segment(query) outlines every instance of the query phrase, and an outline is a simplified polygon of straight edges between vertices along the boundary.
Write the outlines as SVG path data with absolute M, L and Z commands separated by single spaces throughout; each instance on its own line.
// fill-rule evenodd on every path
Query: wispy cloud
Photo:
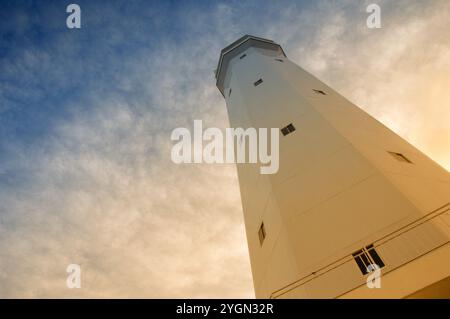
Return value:
M 177 7 L 155 7 L 143 1 L 129 6 L 124 3 L 81 3 L 85 23 L 79 31 L 66 31 L 64 8 L 50 6 L 39 9 L 40 16 L 49 14 L 40 43 L 34 39 L 33 30 L 25 21 L 40 25 L 27 10 L 15 9 L 14 37 L 30 38 L 21 45 L 14 46 L 1 57 L 0 98 L 0 241 L 0 297 L 252 297 L 253 291 L 236 171 L 233 166 L 187 165 L 177 166 L 170 161 L 170 132 L 175 127 L 192 125 L 193 119 L 204 119 L 205 125 L 223 127 L 228 125 L 225 104 L 216 87 L 213 73 L 220 49 L 246 32 L 271 38 L 284 46 L 289 57 L 338 90 L 445 166 L 450 168 L 450 99 L 446 87 L 450 79 L 449 32 L 446 23 L 450 19 L 449 4 L 445 1 L 381 1 L 384 28 L 377 30 L 365 29 L 365 4 L 351 1 L 320 1 L 312 5 L 287 1 L 277 4 L 257 2 L 228 2 Z M 82 265 L 82 290 L 66 289 L 66 268 L 70 262 Z

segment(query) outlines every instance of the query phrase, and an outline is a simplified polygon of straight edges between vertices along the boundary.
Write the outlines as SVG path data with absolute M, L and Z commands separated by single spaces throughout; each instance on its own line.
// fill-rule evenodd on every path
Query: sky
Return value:
M 229 127 L 225 102 L 215 85 L 214 73 L 221 49 L 246 33 L 271 39 L 282 45 L 288 57 L 386 125 L 445 168 L 450 171 L 450 2 L 446 0 L 337 1 L 75 1 L 81 8 L 81 29 L 67 29 L 66 1 L 4 1 L 0 2 L 0 298 L 41 298 L 59 297 L 116 298 L 245 298 L 254 296 L 236 169 L 233 165 L 187 164 L 176 165 L 170 160 L 172 130 L 178 127 L 192 128 L 194 119 L 202 119 L 205 127 Z M 376 2 L 381 8 L 381 29 L 368 29 L 366 6 Z M 80 264 L 82 272 L 82 288 L 67 289 L 68 264 Z

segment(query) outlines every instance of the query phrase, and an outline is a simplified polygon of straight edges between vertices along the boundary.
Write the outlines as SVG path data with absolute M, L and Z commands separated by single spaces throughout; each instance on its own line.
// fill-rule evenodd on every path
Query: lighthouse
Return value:
M 272 41 L 247 34 L 222 50 L 216 72 L 216 85 L 225 99 L 231 127 L 252 128 L 279 128 L 279 170 L 274 174 L 261 174 L 259 163 L 237 163 L 237 170 L 256 298 L 450 298 L 450 174 L 444 169 L 399 136 L 328 86 L 289 60 L 281 46 Z

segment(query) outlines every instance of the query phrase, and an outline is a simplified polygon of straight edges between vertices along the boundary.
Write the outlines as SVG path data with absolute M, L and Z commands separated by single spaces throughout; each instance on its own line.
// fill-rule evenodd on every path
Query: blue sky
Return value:
M 168 48 L 188 48 L 187 57 L 196 56 L 202 60 L 200 68 L 205 78 L 212 78 L 210 70 L 216 62 L 212 54 L 206 55 L 196 48 L 204 48 L 206 39 L 212 45 L 211 52 L 215 52 L 227 43 L 226 39 L 219 37 L 210 42 L 215 33 L 228 33 L 227 30 L 218 30 L 217 20 L 220 3 L 209 1 L 182 1 L 125 1 L 109 2 L 79 1 L 82 11 L 82 30 L 69 30 L 64 23 L 67 15 L 65 9 L 66 3 L 59 1 L 5 1 L 1 11 L 1 62 L 3 71 L 0 76 L 2 84 L 0 129 L 3 137 L 30 148 L 51 133 L 56 122 L 70 118 L 74 109 L 90 112 L 93 92 L 131 101 L 150 103 L 154 92 L 147 92 L 139 82 L 124 88 L 122 81 L 124 75 L 132 73 L 137 66 L 134 62 L 146 56 L 152 64 L 160 65 Z M 255 2 L 239 5 L 243 12 L 262 17 L 277 14 Z M 254 32 L 257 27 L 247 14 L 232 15 L 228 16 L 232 26 L 234 20 L 243 18 L 246 32 Z M 0 143 L 0 154 L 7 157 L 7 145 Z M 239 36 L 240 32 L 233 31 L 228 37 Z M 226 2 L 232 8 L 240 2 Z M 158 110 L 164 113 L 164 104 Z M 152 65 L 146 65 L 151 70 Z
M 367 1 L 77 1 L 82 11 L 82 29 L 67 29 L 65 8 L 71 2 L 57 1 L 1 1 L 0 18 L 0 296 L 31 297 L 53 296 L 118 297 L 252 297 L 253 291 L 236 172 L 233 166 L 176 166 L 170 160 L 170 132 L 178 126 L 190 127 L 194 119 L 202 119 L 207 126 L 227 127 L 228 123 L 225 104 L 215 85 L 214 73 L 220 50 L 244 34 L 252 34 L 272 39 L 281 44 L 289 58 L 324 81 L 415 145 L 446 168 L 450 167 L 449 114 L 450 34 L 448 26 L 450 8 L 447 1 L 381 1 L 383 28 L 369 31 L 365 26 Z M 70 263 L 82 264 L 84 288 L 79 291 L 67 290 L 65 267 Z

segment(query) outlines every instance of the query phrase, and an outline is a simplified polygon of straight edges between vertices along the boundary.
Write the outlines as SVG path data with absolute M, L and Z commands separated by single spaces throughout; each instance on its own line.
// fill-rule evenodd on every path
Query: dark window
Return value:
M 370 263 L 369 259 L 365 253 L 364 253 L 360 255 L 360 258 L 366 267 L 366 268 L 372 263 Z M 366 273 L 368 273 L 367 269 L 366 269 Z
M 232 89 L 230 88 L 229 92 L 229 96 L 231 96 Z
M 383 262 L 373 246 L 374 245 L 371 245 L 366 247 L 371 258 L 375 263 L 376 264 L 381 268 L 385 266 L 384 262 Z
M 240 59 L 242 59 L 246 57 L 248 55 L 244 54 L 240 56 Z
M 274 59 L 279 62 L 284 62 L 284 60 L 280 59 Z
M 404 155 L 400 153 L 393 152 L 389 152 L 393 157 L 402 162 L 410 163 L 410 164 L 413 162 L 411 161 Z
M 364 251 L 360 250 L 354 253 L 353 254 L 354 260 L 355 260 L 360 270 L 363 274 L 366 274 L 367 269 L 362 260 L 360 257 L 363 253 L 363 252 Z
M 292 123 L 291 123 L 285 127 L 281 129 L 282 134 L 285 136 L 295 131 L 296 130 Z
M 369 266 L 372 265 L 376 265 L 380 268 L 383 268 L 385 265 L 381 258 L 378 254 L 373 245 L 370 245 L 366 247 L 352 254 L 352 255 L 360 270 L 363 275 L 365 275 L 369 273 Z
M 292 123 L 287 126 L 290 132 L 296 131 L 295 130 L 295 128 Z
M 258 234 L 261 247 L 266 237 L 266 233 L 264 223 L 261 223 L 261 225 L 259 229 Z
M 313 89 L 314 92 L 318 94 L 324 95 L 328 95 L 323 91 L 321 90 Z
M 257 86 L 261 84 L 262 82 L 263 84 L 263 80 L 261 79 L 257 80 L 259 81 L 254 82 L 254 86 Z

